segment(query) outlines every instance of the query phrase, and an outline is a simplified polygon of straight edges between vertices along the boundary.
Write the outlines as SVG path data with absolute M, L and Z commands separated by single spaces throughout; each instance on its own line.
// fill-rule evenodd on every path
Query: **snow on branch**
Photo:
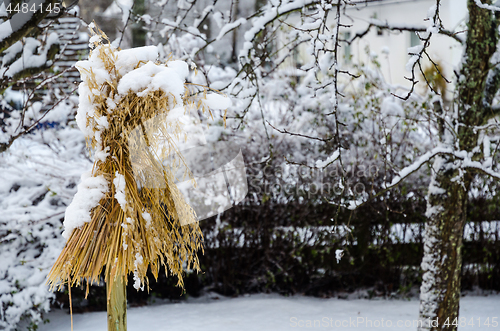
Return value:
M 383 184 L 383 190 L 365 200 L 350 201 L 349 209 L 353 210 L 361 206 L 391 189 L 399 185 L 406 178 L 418 170 L 436 156 L 441 155 L 449 155 L 461 161 L 459 167 L 464 170 L 466 169 L 475 170 L 498 180 L 500 180 L 500 172 L 495 171 L 481 162 L 475 161 L 472 160 L 466 151 L 457 151 L 451 148 L 440 146 L 438 146 L 420 157 L 412 164 L 404 168 L 395 176 L 390 184 Z M 487 165 L 491 165 L 491 160 L 486 160 Z
M 416 171 L 421 168 L 421 166 L 428 162 L 434 157 L 438 155 L 447 154 L 453 154 L 454 151 L 452 149 L 439 146 L 427 152 L 423 155 L 415 162 L 409 166 L 404 168 L 400 171 L 396 177 L 394 177 L 390 185 L 385 187 L 385 189 L 392 188 L 396 186 L 404 179 Z
M 483 9 L 485 9 L 493 11 L 500 11 L 500 7 L 499 7 L 495 5 L 490 5 L 482 3 L 481 0 L 474 0 L 477 6 Z
M 217 37 L 216 38 L 217 41 L 222 39 L 222 37 L 226 35 L 229 32 L 233 30 L 246 23 L 246 19 L 244 18 L 239 18 L 239 19 L 233 22 L 229 23 L 222 27 Z
M 500 173 L 495 171 L 488 167 L 485 167 L 481 162 L 475 161 L 473 161 L 469 158 L 467 158 L 462 161 L 463 168 L 469 168 L 480 171 L 484 174 L 485 174 L 498 180 L 500 180 Z
M 317 160 L 315 163 L 316 168 L 320 168 L 323 169 L 325 168 L 334 162 L 339 159 L 340 155 L 340 149 L 338 149 L 333 152 L 331 156 L 330 156 L 325 160 Z
M 478 170 L 495 178 L 500 179 L 500 173 L 494 171 L 490 168 L 486 167 L 480 162 L 476 161 L 472 161 L 465 151 L 457 151 L 450 148 L 439 146 L 421 156 L 418 160 L 411 165 L 401 170 L 398 174 L 386 188 L 392 188 L 396 186 L 404 179 L 419 169 L 423 165 L 428 162 L 434 157 L 438 155 L 442 155 L 446 154 L 451 155 L 458 159 L 462 159 L 461 165 L 463 169 L 472 168 Z
M 439 94 L 438 92 L 434 90 L 429 81 L 427 80 L 421 64 L 421 60 L 424 53 L 434 66 L 434 67 L 443 79 L 448 82 L 448 81 L 441 73 L 437 64 L 432 60 L 427 52 L 427 48 L 429 47 L 431 37 L 433 33 L 438 33 L 441 28 L 442 30 L 442 22 L 439 13 L 440 0 L 436 0 L 436 4 L 429 9 L 428 17 L 432 19 L 432 24 L 427 27 L 426 31 L 418 35 L 423 44 L 418 46 L 412 47 L 408 49 L 409 55 L 411 55 L 406 68 L 411 70 L 411 77 L 404 77 L 412 83 L 411 88 L 407 95 L 403 97 L 393 94 L 395 96 L 406 101 L 410 97 L 414 90 L 415 86 L 418 82 L 416 78 L 415 71 L 417 65 L 420 72 L 421 73 L 430 89 Z
M 249 52 L 254 48 L 252 43 L 255 38 L 266 26 L 282 16 L 301 9 L 302 8 L 310 5 L 320 3 L 316 0 L 295 0 L 283 5 L 275 7 L 268 7 L 264 14 L 252 22 L 252 27 L 244 34 L 245 42 L 239 56 L 244 58 L 248 56 Z
M 0 24 L 0 52 L 3 52 L 11 46 L 34 30 L 43 19 L 47 17 L 50 11 L 36 11 L 34 12 L 28 11 L 28 13 L 18 13 L 13 16 L 10 21 L 20 20 L 21 24 L 13 24 L 9 21 L 5 21 Z M 58 0 L 45 0 L 40 4 L 45 8 L 50 7 L 50 8 L 54 7 Z M 24 15 L 21 17 L 16 17 L 16 15 Z M 62 16 L 63 9 L 59 12 Z
M 352 43 L 354 40 L 359 39 L 363 37 L 374 27 L 387 30 L 396 31 L 423 32 L 427 31 L 428 27 L 421 25 L 397 24 L 393 24 L 379 20 L 375 19 L 370 19 L 368 27 L 364 31 L 360 31 L 355 34 L 348 43 Z M 461 44 L 465 43 L 463 39 L 459 37 L 457 33 L 439 27 L 437 34 L 445 35 L 452 38 Z
M 439 146 L 419 157 L 415 162 L 408 166 L 404 168 L 395 176 L 390 184 L 382 184 L 383 189 L 376 194 L 363 201 L 363 200 L 350 201 L 348 208 L 352 210 L 356 209 L 370 201 L 375 198 L 383 194 L 389 190 L 397 186 L 405 179 L 409 176 L 414 173 L 436 156 L 446 154 L 454 155 L 454 150 L 452 149 L 441 146 Z
M 214 5 L 216 2 L 215 0 L 214 4 L 210 5 L 205 8 L 200 16 L 200 17 L 195 19 L 194 22 L 193 26 L 197 27 L 199 29 L 208 16 L 214 9 Z
M 0 68 L 0 77 L 2 77 L 0 83 L 2 86 L 6 79 L 12 79 L 17 80 L 27 74 L 31 76 L 34 68 L 36 73 L 46 69 L 52 65 L 52 61 L 59 50 L 59 38 L 58 33 L 54 32 L 49 35 L 43 48 L 41 47 L 42 43 L 38 40 L 34 38 L 26 38 L 23 46 L 21 46 L 22 52 L 17 54 L 19 58 L 6 67 Z M 12 46 L 17 49 L 17 44 L 22 45 L 20 41 Z

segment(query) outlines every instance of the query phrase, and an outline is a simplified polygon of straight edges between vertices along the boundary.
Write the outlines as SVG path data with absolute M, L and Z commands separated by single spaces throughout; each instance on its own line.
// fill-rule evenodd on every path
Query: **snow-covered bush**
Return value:
M 2 261 L 0 265 L 0 328 L 7 330 L 16 330 L 21 320 L 25 320 L 25 324 L 33 327 L 42 320 L 42 314 L 49 310 L 51 300 L 55 295 L 47 289 L 46 276 L 64 244 L 64 240 L 61 236 L 64 211 L 74 195 L 81 172 L 91 165 L 84 152 L 84 137 L 73 122 L 68 122 L 75 110 L 77 99 L 72 98 L 60 104 L 41 123 L 33 132 L 16 140 L 8 150 L 0 154 L 0 208 L 2 212 L 0 216 L 0 254 Z M 35 103 L 26 113 L 35 115 L 38 104 Z

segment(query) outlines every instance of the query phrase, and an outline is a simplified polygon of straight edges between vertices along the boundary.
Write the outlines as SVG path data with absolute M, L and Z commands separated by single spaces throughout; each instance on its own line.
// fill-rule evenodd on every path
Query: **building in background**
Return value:
M 411 71 L 406 68 L 410 57 L 408 49 L 409 48 L 423 43 L 415 32 L 397 30 L 397 27 L 406 28 L 428 27 L 432 21 L 425 19 L 429 14 L 431 8 L 436 4 L 435 0 L 374 0 L 370 1 L 360 1 L 342 16 L 341 23 L 347 26 L 340 29 L 340 40 L 353 40 L 352 43 L 344 42 L 340 43 L 339 59 L 342 66 L 347 68 L 352 63 L 366 63 L 370 61 L 370 57 L 375 57 L 380 66 L 380 71 L 386 81 L 391 84 L 410 88 L 411 84 L 405 77 L 411 77 Z M 433 61 L 439 64 L 445 77 L 451 81 L 455 80 L 453 69 L 458 65 L 462 55 L 463 48 L 458 41 L 448 36 L 437 34 L 432 37 L 428 52 Z M 439 15 L 445 29 L 455 33 L 457 37 L 464 39 L 465 21 L 467 13 L 465 0 L 443 0 L 439 9 Z M 307 44 L 302 44 L 298 49 L 294 57 L 295 61 L 288 62 L 288 70 L 292 70 L 308 62 Z M 354 38 L 358 34 L 363 34 L 373 21 L 390 26 L 393 30 L 373 27 L 361 38 Z M 415 76 L 422 82 L 418 84 L 421 91 L 426 87 L 421 75 L 418 71 Z M 335 15 L 330 15 L 331 28 L 335 27 Z M 424 70 L 432 65 L 428 59 L 424 59 Z

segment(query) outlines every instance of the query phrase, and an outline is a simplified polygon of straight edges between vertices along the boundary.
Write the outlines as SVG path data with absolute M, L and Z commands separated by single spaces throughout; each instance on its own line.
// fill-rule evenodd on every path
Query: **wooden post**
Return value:
M 107 293 L 109 293 L 109 296 L 107 300 L 107 309 L 108 327 L 108 331 L 127 331 L 127 316 L 126 287 L 125 282 L 123 276 L 117 276 L 113 282 L 112 288 L 110 288 L 107 282 Z

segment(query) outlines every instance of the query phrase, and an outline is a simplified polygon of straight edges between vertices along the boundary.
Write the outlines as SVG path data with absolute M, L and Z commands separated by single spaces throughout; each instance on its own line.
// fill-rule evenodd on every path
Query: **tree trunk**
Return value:
M 458 320 L 462 259 L 461 254 L 463 235 L 463 230 L 466 219 L 467 194 L 469 183 L 462 182 L 455 180 L 459 175 L 458 171 L 450 167 L 453 163 L 453 157 L 438 157 L 435 161 L 433 166 L 435 173 L 429 188 L 428 202 L 426 215 L 428 219 L 425 227 L 424 254 L 422 265 L 423 277 L 420 298 L 420 321 L 419 330 L 454 330 Z
M 428 219 L 425 227 L 424 248 L 424 256 L 422 262 L 423 277 L 420 298 L 420 321 L 419 330 L 456 330 L 460 322 L 458 317 L 461 279 L 463 231 L 466 219 L 468 193 L 474 174 L 461 164 L 462 160 L 455 156 L 448 155 L 437 157 L 434 161 L 429 189 L 426 215 Z M 498 38 L 498 24 L 497 19 L 490 10 L 479 8 L 473 0 L 468 0 L 469 21 L 464 58 L 456 83 L 455 106 L 459 112 L 454 113 L 455 108 L 450 109 L 448 118 L 453 122 L 449 124 L 442 141 L 445 146 L 467 156 L 476 161 L 481 160 L 483 156 L 478 147 L 478 134 L 474 131 L 474 127 L 482 124 L 488 116 L 488 108 L 483 103 L 488 73 L 490 69 L 490 59 L 496 50 Z M 492 1 L 482 1 L 486 4 Z
M 126 290 L 126 285 L 123 276 L 117 276 L 113 284 L 112 288 L 107 287 L 108 298 L 107 299 L 107 309 L 108 327 L 108 331 L 127 331 L 126 321 L 127 323 L 126 311 L 127 313 Z

